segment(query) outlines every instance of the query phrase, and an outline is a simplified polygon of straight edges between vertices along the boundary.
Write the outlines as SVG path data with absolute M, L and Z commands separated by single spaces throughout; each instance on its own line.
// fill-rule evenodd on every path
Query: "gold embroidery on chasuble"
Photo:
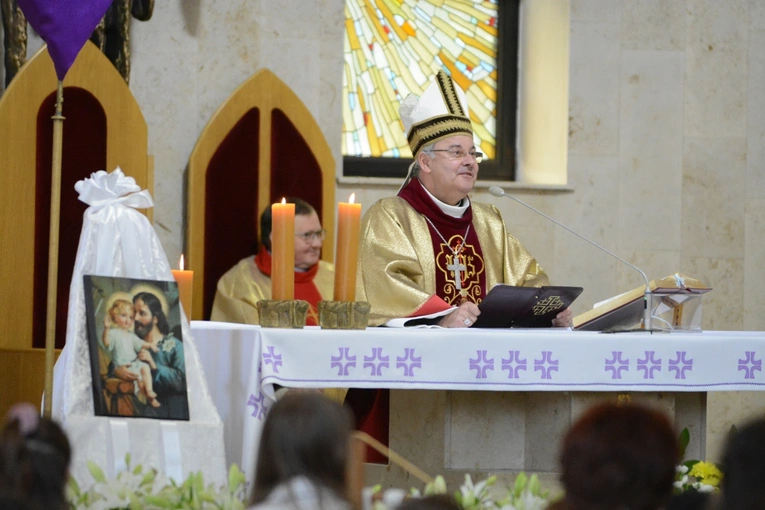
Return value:
M 442 288 L 437 290 L 437 294 L 447 303 L 456 306 L 467 301 L 473 302 L 477 304 L 482 301 L 482 290 L 480 282 L 480 276 L 484 271 L 484 262 L 482 257 L 477 253 L 474 244 L 464 244 L 463 236 L 456 234 L 449 239 L 449 246 L 439 242 L 439 251 L 436 255 L 436 267 L 443 277 L 435 279 L 444 281 Z M 457 276 L 459 275 L 459 289 L 457 283 Z

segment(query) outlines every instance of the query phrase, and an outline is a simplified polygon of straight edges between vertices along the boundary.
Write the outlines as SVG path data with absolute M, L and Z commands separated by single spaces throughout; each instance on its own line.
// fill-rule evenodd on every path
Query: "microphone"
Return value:
M 644 296 L 644 329 L 648 331 L 652 330 L 652 297 L 649 280 L 646 275 L 641 269 L 615 254 L 604 247 L 582 235 L 539 210 L 516 197 L 508 194 L 499 186 L 494 185 L 489 188 L 489 193 L 496 197 L 507 197 L 517 202 L 561 227 L 623 263 L 639 273 L 644 279 L 646 286 Z

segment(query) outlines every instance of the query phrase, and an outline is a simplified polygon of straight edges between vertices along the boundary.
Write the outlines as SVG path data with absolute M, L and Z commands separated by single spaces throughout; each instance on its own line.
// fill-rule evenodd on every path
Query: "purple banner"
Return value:
M 18 4 L 30 24 L 47 44 L 49 53 L 53 61 L 58 79 L 62 81 L 73 64 L 79 52 L 87 41 L 113 0 L 18 0 Z

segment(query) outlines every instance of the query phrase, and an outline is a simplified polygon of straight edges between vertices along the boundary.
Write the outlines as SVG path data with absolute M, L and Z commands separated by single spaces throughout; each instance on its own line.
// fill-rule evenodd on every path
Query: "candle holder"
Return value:
M 371 307 L 370 303 L 357 301 L 333 301 L 323 300 L 318 302 L 319 323 L 322 329 L 355 329 L 357 330 L 366 329 L 368 322 L 368 317 Z
M 309 303 L 303 300 L 262 300 L 257 302 L 257 307 L 261 326 L 272 328 L 303 328 L 305 324 Z

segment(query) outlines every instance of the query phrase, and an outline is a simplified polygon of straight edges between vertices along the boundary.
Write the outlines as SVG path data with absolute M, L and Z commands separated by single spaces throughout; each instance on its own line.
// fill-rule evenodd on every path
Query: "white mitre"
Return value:
M 411 94 L 404 99 L 400 106 L 399 111 L 413 156 L 416 160 L 419 151 L 425 146 L 444 138 L 457 135 L 464 135 L 473 136 L 473 132 L 469 117 L 469 113 L 466 95 L 462 89 L 454 83 L 451 77 L 441 69 L 421 97 Z

